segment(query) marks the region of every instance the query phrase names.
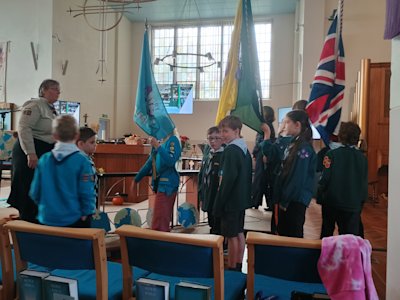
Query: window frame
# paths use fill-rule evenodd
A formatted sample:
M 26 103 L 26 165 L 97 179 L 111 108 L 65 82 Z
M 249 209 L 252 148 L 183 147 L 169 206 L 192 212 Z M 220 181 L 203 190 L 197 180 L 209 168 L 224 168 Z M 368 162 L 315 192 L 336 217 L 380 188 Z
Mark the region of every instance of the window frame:
M 222 28 L 220 30 L 221 34 L 220 43 L 221 59 L 219 62 L 216 58 L 216 63 L 221 65 L 219 68 L 219 94 L 218 98 L 199 98 L 200 92 L 200 70 L 196 68 L 195 84 L 193 84 L 194 94 L 194 101 L 218 101 L 222 90 L 225 70 L 223 68 L 228 58 L 228 53 L 223 53 L 224 43 L 224 27 L 234 25 L 232 20 L 207 20 L 209 21 L 193 22 L 160 23 L 151 26 L 150 35 L 151 51 L 152 63 L 155 59 L 154 52 L 155 54 L 154 41 L 154 31 L 162 29 L 173 29 L 173 43 L 172 47 L 175 52 L 177 48 L 177 40 L 178 38 L 177 33 L 179 28 L 197 27 L 197 53 L 200 54 L 201 46 L 201 27 L 218 26 Z M 254 25 L 261 24 L 266 24 L 270 25 L 270 40 L 266 42 L 270 45 L 269 51 L 270 55 L 269 60 L 269 74 L 267 74 L 266 85 L 267 90 L 268 88 L 269 95 L 265 96 L 263 92 L 262 96 L 262 100 L 271 100 L 271 87 L 272 59 L 273 46 L 272 48 L 273 34 L 273 23 L 271 18 L 254 18 Z M 177 73 L 179 68 L 173 68 L 173 77 L 172 75 L 173 82 L 165 84 L 177 84 Z M 154 62 L 153 64 L 153 71 L 154 69 Z

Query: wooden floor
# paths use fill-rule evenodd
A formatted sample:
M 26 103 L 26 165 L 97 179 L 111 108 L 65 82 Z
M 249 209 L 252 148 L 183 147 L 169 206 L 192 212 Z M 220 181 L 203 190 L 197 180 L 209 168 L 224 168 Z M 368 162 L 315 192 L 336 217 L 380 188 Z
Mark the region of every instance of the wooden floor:
M 386 277 L 387 221 L 387 199 L 380 197 L 378 203 L 372 203 L 368 202 L 365 204 L 362 216 L 365 234 L 365 238 L 369 240 L 373 248 L 372 257 L 372 270 L 375 285 L 380 299 L 385 299 Z M 246 230 L 262 231 L 266 232 L 270 230 L 270 225 L 271 213 L 266 211 L 261 207 L 258 209 L 250 209 L 246 211 L 245 226 Z M 305 238 L 314 239 L 318 239 L 320 235 L 321 221 L 321 211 L 320 206 L 313 201 L 307 211 L 304 232 Z M 210 230 L 205 222 L 195 228 L 189 229 L 184 229 L 178 226 L 172 230 L 176 232 L 199 233 L 206 233 Z M 130 207 L 138 210 L 144 221 L 145 219 L 147 200 L 141 203 L 124 205 L 126 207 Z M 121 207 L 106 205 L 106 211 L 108 211 L 112 221 L 114 215 Z M 9 192 L 9 187 L 2 182 L 2 186 L 0 189 L 0 197 L 7 197 Z M 0 217 L 16 211 L 9 209 L 0 208 Z M 200 221 L 205 221 L 205 214 L 200 214 Z M 243 270 L 246 270 L 246 263 L 244 260 L 243 265 Z
M 365 232 L 365 238 L 369 240 L 372 246 L 372 269 L 374 282 L 378 293 L 379 299 L 385 299 L 386 279 L 387 246 L 387 198 L 383 197 L 379 197 L 379 200 L 377 204 L 366 203 L 362 216 Z

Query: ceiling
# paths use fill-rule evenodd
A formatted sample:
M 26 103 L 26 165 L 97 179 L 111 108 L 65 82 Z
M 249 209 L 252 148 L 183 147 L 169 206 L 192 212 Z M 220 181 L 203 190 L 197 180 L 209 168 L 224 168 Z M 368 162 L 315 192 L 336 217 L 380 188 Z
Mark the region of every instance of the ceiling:
M 125 14 L 128 19 L 133 22 L 143 22 L 147 19 L 149 23 L 156 22 L 169 22 L 178 20 L 209 19 L 231 19 L 235 17 L 238 0 L 157 0 L 150 2 L 145 2 L 140 4 L 140 9 L 137 8 L 137 4 L 132 4 Z M 296 8 L 296 4 L 297 0 L 251 0 L 253 16 L 261 16 L 294 13 Z

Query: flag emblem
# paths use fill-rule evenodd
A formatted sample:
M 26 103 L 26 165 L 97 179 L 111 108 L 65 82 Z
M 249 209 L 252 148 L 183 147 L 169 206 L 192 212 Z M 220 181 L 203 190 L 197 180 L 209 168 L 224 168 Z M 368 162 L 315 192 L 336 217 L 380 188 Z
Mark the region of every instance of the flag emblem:
M 175 126 L 168 113 L 164 105 L 152 71 L 152 62 L 149 48 L 148 33 L 146 28 L 144 35 L 140 70 L 137 91 L 134 118 L 135 123 L 147 134 L 160 140 L 172 133 Z

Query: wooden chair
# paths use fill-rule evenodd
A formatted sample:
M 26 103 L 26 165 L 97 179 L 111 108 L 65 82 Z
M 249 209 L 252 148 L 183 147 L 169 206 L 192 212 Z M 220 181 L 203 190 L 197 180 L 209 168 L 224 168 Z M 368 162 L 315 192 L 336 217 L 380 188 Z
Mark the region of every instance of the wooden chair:
M 246 239 L 248 251 L 247 295 L 247 299 L 255 299 L 256 293 L 261 293 L 263 297 L 276 296 L 280 299 L 290 299 L 292 291 L 298 291 L 308 293 L 319 293 L 326 294 L 326 292 L 318 272 L 317 265 L 321 250 L 321 240 L 311 240 L 279 236 L 262 233 L 248 232 Z
M 11 232 L 14 249 L 17 273 L 32 266 L 32 264 L 36 265 L 36 270 L 42 268 L 47 268 L 52 275 L 78 279 L 79 299 L 120 299 L 122 294 L 122 265 L 107 261 L 104 237 L 104 230 L 100 229 L 86 228 L 76 228 L 56 227 L 34 224 L 23 221 L 9 221 L 3 226 Z
M 15 293 L 15 289 L 14 272 L 12 254 L 8 231 L 4 228 L 4 224 L 8 221 L 5 219 L 0 219 L 0 263 L 1 267 L 0 278 L 0 300 L 5 300 L 14 299 Z
M 173 300 L 175 296 L 175 284 L 184 281 L 207 285 L 212 287 L 213 299 L 219 300 L 226 299 L 243 299 L 243 292 L 245 288 L 246 276 L 242 272 L 224 271 L 223 250 L 223 237 L 214 235 L 170 233 L 145 229 L 127 225 L 123 225 L 115 231 L 120 237 L 121 255 L 124 275 L 123 290 L 123 299 L 132 299 L 132 274 L 138 267 L 153 272 L 145 277 L 152 279 L 170 282 L 169 299 Z

